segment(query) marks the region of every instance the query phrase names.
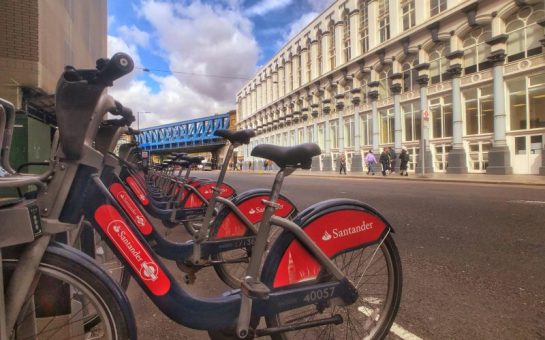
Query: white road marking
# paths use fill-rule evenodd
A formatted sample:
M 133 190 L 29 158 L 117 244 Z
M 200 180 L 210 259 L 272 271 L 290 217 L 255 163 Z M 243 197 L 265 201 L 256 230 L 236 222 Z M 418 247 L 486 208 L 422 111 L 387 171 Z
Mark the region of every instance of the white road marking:
M 507 202 L 510 203 L 516 203 L 523 204 L 540 205 L 545 205 L 545 201 L 541 201 L 525 200 L 511 200 Z
M 395 323 L 393 323 L 390 329 L 390 331 L 400 338 L 406 340 L 421 340 L 423 339 L 405 329 L 399 325 Z M 375 316 L 375 321 L 379 316 L 377 315 L 373 315 L 373 310 L 369 308 L 364 306 L 361 306 L 357 309 L 364 314 L 371 317 Z

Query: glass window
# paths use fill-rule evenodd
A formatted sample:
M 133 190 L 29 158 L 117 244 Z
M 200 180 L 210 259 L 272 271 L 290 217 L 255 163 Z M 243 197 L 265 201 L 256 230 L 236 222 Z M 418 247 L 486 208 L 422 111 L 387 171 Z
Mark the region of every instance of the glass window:
M 466 134 L 469 135 L 485 133 L 489 133 L 493 131 L 493 116 L 494 112 L 492 92 L 492 86 L 470 89 L 463 91 L 463 94 L 465 102 L 465 112 L 466 116 L 465 120 L 466 124 Z
M 343 129 L 345 147 L 349 148 L 354 146 L 355 144 L 355 131 L 354 118 L 351 117 L 344 120 L 344 131 Z
M 309 82 L 311 81 L 311 77 L 312 59 L 311 51 L 311 47 L 310 38 L 307 42 L 306 59 L 306 81 Z
M 389 5 L 389 0 L 379 0 L 379 6 L 378 22 L 380 43 L 384 42 L 390 38 Z
M 394 135 L 394 126 L 395 128 L 394 119 L 394 110 L 392 107 L 391 109 L 381 110 L 378 111 L 379 118 L 380 144 L 388 144 L 393 143 Z
M 351 51 L 350 30 L 350 16 L 348 12 L 349 11 L 345 12 L 343 20 L 344 24 L 344 30 L 343 28 L 344 35 L 343 39 L 344 49 L 344 61 L 346 62 L 350 61 L 351 57 Z
M 322 123 L 318 125 L 318 144 L 323 151 L 325 148 L 325 125 L 326 124 Z
M 298 129 L 298 137 L 297 144 L 305 143 L 304 142 L 304 130 L 305 129 L 302 128 Z
M 307 142 L 311 143 L 312 142 L 316 143 L 316 141 L 314 139 L 314 130 L 312 126 L 309 126 L 307 129 Z
M 323 71 L 323 64 L 322 45 L 322 41 L 323 37 L 320 31 L 317 36 L 317 42 L 318 46 L 317 47 L 317 57 L 318 75 L 321 75 Z
M 416 20 L 415 19 L 415 1 L 413 0 L 404 0 L 401 5 L 402 13 L 402 26 L 404 30 L 407 30 L 411 28 L 415 25 Z
M 429 71 L 429 78 L 430 84 L 436 84 L 450 79 L 448 72 L 448 59 L 444 56 L 448 53 L 447 46 L 443 43 L 436 44 L 428 51 L 429 55 L 429 62 L 430 66 Z
M 390 88 L 392 84 L 390 77 L 392 74 L 390 67 L 385 67 L 379 74 L 379 85 L 378 90 L 380 98 L 380 99 L 384 99 L 390 96 Z
M 404 133 L 403 137 L 403 141 L 412 141 L 419 140 L 421 135 L 420 104 L 417 100 L 417 102 L 407 103 L 402 105 L 402 113 L 404 118 L 403 121 L 404 125 L 402 129 Z
M 433 16 L 434 16 L 446 10 L 447 6 L 447 0 L 430 0 L 430 15 Z
M 515 79 L 507 82 L 509 94 L 510 124 L 511 130 L 519 130 L 541 128 L 545 127 L 545 110 L 542 109 L 545 107 L 545 75 L 541 74 L 532 77 Z
M 418 89 L 416 80 L 418 79 L 418 71 L 414 69 L 414 65 L 417 63 L 415 58 L 413 57 L 403 63 L 402 67 L 403 83 L 403 91 L 406 92 L 412 91 Z
M 453 123 L 452 118 L 452 96 L 444 96 L 444 97 L 432 99 L 429 104 L 429 110 L 431 117 L 431 122 L 432 134 L 433 138 L 441 138 L 452 137 L 452 127 Z
M 519 10 L 506 20 L 506 32 L 509 36 L 507 43 L 507 59 L 509 62 L 518 60 L 527 57 L 542 53 L 542 47 L 539 41 L 543 35 L 543 28 L 537 23 L 545 14 L 542 1 L 534 6 L 528 6 Z
M 369 50 L 369 39 L 368 16 L 368 4 L 367 0 L 360 0 L 359 4 L 360 16 L 360 26 L 359 30 L 360 38 L 360 46 L 362 54 Z
M 329 26 L 329 58 L 330 68 L 331 70 L 335 69 L 336 65 L 335 54 L 335 27 L 332 21 Z
M 464 55 L 463 68 L 464 66 L 464 74 L 469 74 L 481 71 L 488 68 L 492 67 L 492 63 L 487 59 L 490 54 L 491 48 L 486 42 L 491 36 L 491 33 L 489 27 L 477 27 L 468 33 L 463 41 Z

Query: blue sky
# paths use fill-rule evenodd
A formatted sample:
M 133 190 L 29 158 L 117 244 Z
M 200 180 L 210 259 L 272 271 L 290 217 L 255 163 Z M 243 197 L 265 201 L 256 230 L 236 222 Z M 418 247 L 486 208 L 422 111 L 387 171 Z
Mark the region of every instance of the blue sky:
M 212 0 L 189 1 L 185 0 L 109 0 L 108 5 L 108 55 L 121 51 L 131 53 L 138 67 L 130 76 L 116 83 L 110 93 L 136 112 L 140 111 L 141 127 L 189 119 L 227 111 L 235 108 L 236 93 L 245 82 L 254 75 L 258 68 L 269 60 L 292 36 L 298 32 L 330 4 L 332 0 Z

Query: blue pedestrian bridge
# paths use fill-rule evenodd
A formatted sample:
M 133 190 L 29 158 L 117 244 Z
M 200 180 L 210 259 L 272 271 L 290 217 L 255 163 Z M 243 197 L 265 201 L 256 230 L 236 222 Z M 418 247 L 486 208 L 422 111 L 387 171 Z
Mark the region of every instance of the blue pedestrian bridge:
M 225 113 L 200 118 L 163 125 L 141 129 L 141 134 L 137 136 L 140 147 L 144 150 L 150 151 L 158 153 L 177 151 L 194 152 L 201 152 L 214 151 L 225 145 L 225 139 L 214 136 L 215 131 L 219 129 L 228 129 L 230 125 L 230 113 Z

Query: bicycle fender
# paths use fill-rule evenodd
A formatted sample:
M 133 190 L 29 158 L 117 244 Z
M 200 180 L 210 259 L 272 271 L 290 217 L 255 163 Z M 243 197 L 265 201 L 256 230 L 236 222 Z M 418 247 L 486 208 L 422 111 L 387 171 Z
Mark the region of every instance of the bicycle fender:
M 197 189 L 202 196 L 207 200 L 208 200 L 212 197 L 213 189 L 216 185 L 216 182 L 208 182 L 198 185 Z M 195 208 L 202 207 L 206 204 L 194 193 L 190 193 L 184 203 L 184 208 Z M 231 186 L 227 184 L 223 183 L 220 187 L 220 197 L 227 198 L 233 197 L 236 193 L 235 189 Z
M 254 189 L 244 192 L 236 197 L 233 202 L 249 221 L 254 224 L 258 223 L 262 220 L 265 207 L 261 200 L 269 200 L 270 189 Z M 218 214 L 213 223 L 211 229 L 215 238 L 220 238 L 237 237 L 246 235 L 248 230 L 244 224 L 240 219 L 229 207 L 225 206 Z M 293 202 L 284 195 L 281 194 L 277 202 L 280 206 L 275 213 L 276 216 L 287 218 L 291 218 L 297 214 L 297 209 Z
M 301 212 L 294 220 L 326 255 L 331 258 L 335 256 L 357 248 L 362 248 L 379 242 L 386 233 L 394 231 L 386 219 L 373 208 L 359 201 L 347 199 L 333 199 L 315 204 Z M 273 244 L 265 261 L 262 280 L 272 288 L 280 288 L 316 279 L 322 269 L 320 264 L 302 244 L 296 240 L 293 234 L 285 230 Z

